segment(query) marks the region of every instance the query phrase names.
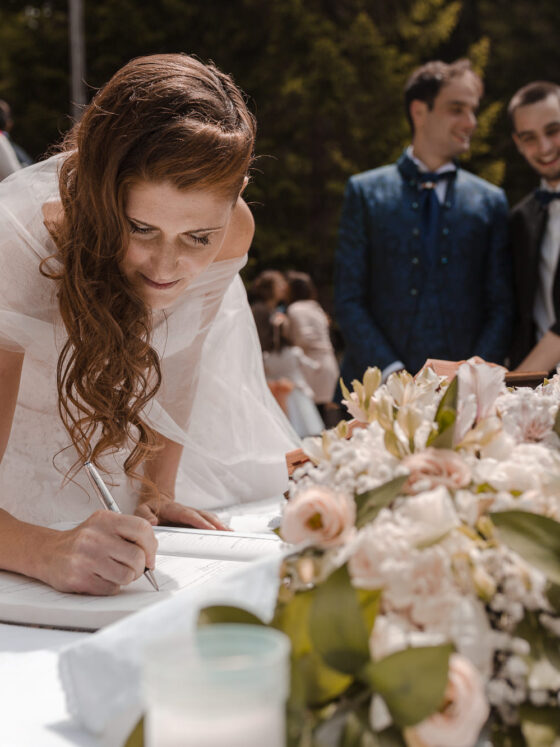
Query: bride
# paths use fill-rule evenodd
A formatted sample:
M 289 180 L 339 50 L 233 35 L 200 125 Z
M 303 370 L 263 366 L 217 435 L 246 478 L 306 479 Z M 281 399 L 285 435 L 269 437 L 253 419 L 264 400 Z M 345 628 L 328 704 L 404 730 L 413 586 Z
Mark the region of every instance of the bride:
M 113 594 L 154 564 L 156 544 L 151 524 L 171 522 L 206 528 L 222 527 L 207 508 L 277 495 L 286 489 L 287 476 L 284 453 L 294 446 L 293 436 L 266 387 L 257 335 L 238 271 L 244 266 L 254 230 L 253 218 L 241 195 L 248 179 L 256 125 L 232 79 L 214 67 L 180 54 L 148 56 L 131 61 L 100 90 L 64 142 L 60 154 L 19 172 L 0 184 L 0 500 L 0 568 L 36 577 L 60 590 L 98 594 Z M 97 502 L 80 466 L 88 459 L 102 472 L 124 514 L 96 511 Z M 76 528 L 60 531 L 49 526 L 62 521 L 78 522 Z

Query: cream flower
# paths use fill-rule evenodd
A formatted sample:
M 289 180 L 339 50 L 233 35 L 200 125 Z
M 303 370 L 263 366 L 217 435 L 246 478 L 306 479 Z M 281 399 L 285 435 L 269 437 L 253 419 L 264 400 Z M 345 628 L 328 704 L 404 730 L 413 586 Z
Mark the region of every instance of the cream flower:
M 441 485 L 453 490 L 467 486 L 471 479 L 471 472 L 468 466 L 462 458 L 452 450 L 429 447 L 421 452 L 405 457 L 402 462 L 405 467 L 410 470 L 410 475 L 403 489 L 407 493 L 413 494 L 434 488 Z
M 485 363 L 478 363 L 475 359 L 471 358 L 459 367 L 457 372 L 458 384 L 458 409 L 455 436 L 457 443 L 462 440 L 470 427 L 493 414 L 495 410 L 495 403 L 498 396 L 505 391 L 504 377 L 506 369 L 500 366 L 492 366 Z
M 419 724 L 405 730 L 405 738 L 409 747 L 471 747 L 476 744 L 481 730 L 489 715 L 489 706 L 484 694 L 482 677 L 468 659 L 458 654 L 452 654 L 449 661 L 449 672 L 444 705 L 440 711 L 432 715 Z
M 539 393 L 527 388 L 518 390 L 513 393 L 509 393 L 500 398 L 498 408 L 505 430 L 513 436 L 517 442 L 536 442 L 543 441 L 552 431 L 556 414 L 558 410 L 558 403 L 556 398 Z
M 356 514 L 356 508 L 354 500 L 344 493 L 334 491 L 329 488 L 319 485 L 310 487 L 300 492 L 287 503 L 284 511 L 281 528 L 281 535 L 285 541 L 296 544 L 307 541 L 319 547 L 328 548 L 342 544 L 349 539 L 354 532 L 354 525 Z

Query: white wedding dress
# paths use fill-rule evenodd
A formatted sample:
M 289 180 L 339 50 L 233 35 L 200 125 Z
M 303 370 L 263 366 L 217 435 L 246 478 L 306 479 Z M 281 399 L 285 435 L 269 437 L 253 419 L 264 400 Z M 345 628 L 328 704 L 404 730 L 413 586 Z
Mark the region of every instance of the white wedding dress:
M 279 495 L 288 487 L 284 453 L 298 445 L 296 437 L 266 386 L 259 342 L 243 285 L 238 273 L 247 258 L 216 261 L 192 284 L 181 299 L 165 312 L 154 312 L 153 345 L 160 355 L 163 375 L 162 387 L 145 411 L 145 417 L 158 432 L 184 446 L 176 487 L 176 500 L 198 508 L 212 508 Z M 42 204 L 59 199 L 57 171 L 63 155 L 58 155 L 14 174 L 0 184 L 0 348 L 25 352 L 20 388 L 9 443 L 0 467 L 0 506 L 20 519 L 41 525 L 82 520 L 100 507 L 82 469 L 71 482 L 63 477 L 77 458 L 57 410 L 56 363 L 66 336 L 56 301 L 56 284 L 39 273 L 40 260 L 55 254 L 55 245 L 43 222 Z M 123 512 L 133 512 L 137 499 L 136 488 L 125 475 L 121 466 L 129 451 L 125 450 L 104 459 L 104 475 Z

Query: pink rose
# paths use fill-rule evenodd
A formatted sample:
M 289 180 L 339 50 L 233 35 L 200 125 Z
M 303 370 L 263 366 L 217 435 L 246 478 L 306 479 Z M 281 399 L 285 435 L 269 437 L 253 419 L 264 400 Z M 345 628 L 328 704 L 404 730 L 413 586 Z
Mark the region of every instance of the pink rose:
M 489 707 L 485 697 L 482 677 L 469 660 L 459 654 L 452 654 L 449 661 L 449 672 L 444 704 L 441 710 L 426 719 L 416 726 L 406 729 L 404 734 L 408 747 L 475 747 L 481 730 L 489 715 Z
M 356 514 L 356 508 L 354 500 L 343 493 L 334 491 L 324 486 L 312 486 L 297 494 L 286 505 L 283 516 L 281 530 L 282 537 L 285 541 L 296 544 L 305 541 L 309 541 L 316 546 L 326 548 L 340 545 L 353 534 Z
M 453 490 L 467 486 L 471 479 L 471 471 L 461 457 L 452 450 L 429 447 L 423 451 L 407 456 L 402 460 L 402 464 L 410 470 L 410 475 L 403 488 L 404 493 L 414 494 L 433 489 L 441 485 Z

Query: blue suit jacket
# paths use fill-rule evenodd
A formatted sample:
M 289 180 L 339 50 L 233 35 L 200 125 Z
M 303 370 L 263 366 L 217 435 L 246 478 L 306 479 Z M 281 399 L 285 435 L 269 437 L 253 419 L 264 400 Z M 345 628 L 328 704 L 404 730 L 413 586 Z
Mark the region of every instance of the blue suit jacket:
M 346 344 L 342 373 L 345 382 L 362 377 L 367 366 L 378 365 L 381 369 L 400 359 L 413 374 L 424 361 L 411 360 L 411 335 L 423 290 L 429 284 L 436 295 L 441 314 L 445 349 L 435 356 L 432 351 L 429 328 L 419 334 L 424 357 L 444 357 L 450 360 L 460 360 L 476 354 L 489 361 L 502 362 L 510 344 L 513 310 L 510 257 L 506 249 L 508 206 L 502 190 L 460 168 L 450 184 L 442 211 L 438 255 L 431 263 L 427 260 L 421 233 L 421 200 L 415 164 L 404 153 L 397 163 L 350 177 L 346 188 L 335 263 L 335 314 Z M 417 329 L 414 335 L 414 347 L 419 350 Z

